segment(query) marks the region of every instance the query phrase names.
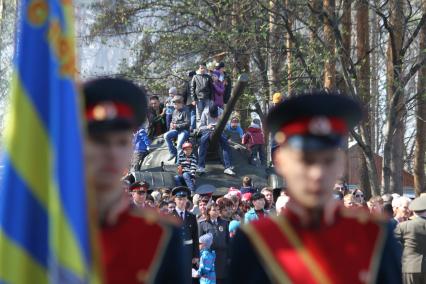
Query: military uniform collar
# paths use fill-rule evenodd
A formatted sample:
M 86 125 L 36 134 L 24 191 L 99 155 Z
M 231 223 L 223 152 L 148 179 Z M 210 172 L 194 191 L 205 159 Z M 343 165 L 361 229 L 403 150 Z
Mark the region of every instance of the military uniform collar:
M 315 212 L 310 212 L 293 201 L 288 202 L 285 209 L 284 214 L 295 226 L 299 226 L 305 228 L 313 228 L 311 229 L 319 228 L 325 226 L 329 226 L 333 225 L 338 217 L 341 204 L 335 200 L 331 199 L 329 203 L 321 209 L 319 209 Z
M 181 212 L 183 212 L 186 216 L 186 210 L 181 210 L 176 207 L 175 210 L 180 217 Z

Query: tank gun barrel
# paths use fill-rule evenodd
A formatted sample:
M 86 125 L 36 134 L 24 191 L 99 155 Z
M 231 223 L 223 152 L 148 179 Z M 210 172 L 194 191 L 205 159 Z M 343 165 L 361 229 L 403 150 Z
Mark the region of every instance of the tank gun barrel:
M 248 83 L 248 78 L 249 80 L 248 74 L 244 73 L 239 76 L 236 84 L 233 89 L 230 99 L 226 105 L 222 116 L 219 120 L 216 126 L 212 135 L 210 146 L 213 148 L 217 148 L 217 143 L 218 145 L 220 135 L 224 131 L 226 124 L 229 119 L 231 114 L 235 107 L 236 103 L 241 95 L 243 94 L 244 90 Z

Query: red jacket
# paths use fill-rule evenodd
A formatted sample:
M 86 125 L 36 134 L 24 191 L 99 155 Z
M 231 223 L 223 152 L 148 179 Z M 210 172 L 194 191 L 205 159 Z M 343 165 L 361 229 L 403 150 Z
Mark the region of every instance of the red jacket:
M 188 283 L 189 273 L 186 274 L 181 271 L 186 271 L 186 261 L 179 229 L 170 218 L 164 217 L 149 209 L 137 209 L 133 208 L 122 213 L 115 224 L 110 226 L 102 226 L 100 233 L 100 243 L 102 251 L 101 258 L 103 266 L 105 280 L 104 282 L 108 284 L 119 283 L 133 284 L 142 283 Z
M 243 137 L 243 139 L 242 143 L 247 145 L 250 149 L 253 145 L 263 145 L 265 142 L 264 136 L 263 132 L 261 128 L 251 127 L 249 127 Z

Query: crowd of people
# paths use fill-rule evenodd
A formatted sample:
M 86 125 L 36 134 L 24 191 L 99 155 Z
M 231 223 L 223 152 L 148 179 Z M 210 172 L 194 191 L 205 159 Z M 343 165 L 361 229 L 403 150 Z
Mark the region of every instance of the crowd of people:
M 229 257 L 228 253 L 231 240 L 240 224 L 247 223 L 269 216 L 282 214 L 289 200 L 285 189 L 273 189 L 266 186 L 259 189 L 253 187 L 249 176 L 243 177 L 241 187 L 231 187 L 226 195 L 214 200 L 211 192 L 196 194 L 195 183 L 196 175 L 206 173 L 206 155 L 211 136 L 229 98 L 232 87 L 231 81 L 225 70 L 225 64 L 221 62 L 207 68 L 206 64 L 200 64 L 198 70 L 188 74 L 188 81 L 180 94 L 176 87 L 171 87 L 165 100 L 161 103 L 160 96 L 154 95 L 149 98 L 148 126 L 140 128 L 134 135 L 134 151 L 132 166 L 134 170 L 140 169 L 140 165 L 149 150 L 150 140 L 163 134 L 170 152 L 169 161 L 175 161 L 178 166 L 174 185 L 186 187 L 190 190 L 185 196 L 185 203 L 175 201 L 176 197 L 172 192 L 172 188 L 164 188 L 151 192 L 147 183 L 143 181 L 139 183 L 140 187 L 128 189 L 132 196 L 131 202 L 136 206 L 154 208 L 163 214 L 180 215 L 175 212 L 180 210 L 194 214 L 196 222 L 191 225 L 198 228 L 196 234 L 185 234 L 184 239 L 192 244 L 193 276 L 204 279 L 202 283 L 222 283 L 225 279 Z M 347 208 L 364 210 L 387 219 L 390 223 L 402 245 L 404 241 L 401 235 L 401 225 L 416 214 L 409 210 L 410 199 L 396 194 L 372 197 L 368 202 L 360 188 L 350 191 L 345 183 L 338 180 L 335 186 L 333 196 Z M 236 114 L 231 116 L 219 141 L 225 174 L 235 175 L 230 150 L 229 141 L 246 145 L 249 152 L 248 162 L 252 164 L 259 160 L 262 166 L 266 166 L 265 139 L 260 119 L 254 118 L 246 130 L 242 129 L 239 116 Z M 273 97 L 272 106 L 277 105 L 282 101 L 282 94 L 276 93 Z M 199 249 L 193 249 L 196 243 L 200 245 Z M 195 138 L 190 138 L 193 133 Z M 272 144 L 276 143 L 272 138 Z M 184 231 L 188 229 L 184 225 Z
M 215 186 L 211 186 L 206 190 L 200 189 L 202 193 L 191 196 L 191 192 L 187 187 L 179 186 L 175 188 L 163 188 L 151 191 L 149 184 L 145 181 L 130 183 L 128 179 L 123 180 L 124 186 L 129 193 L 130 202 L 136 207 L 153 209 L 165 215 L 175 216 L 182 220 L 182 228 L 184 243 L 188 243 L 194 266 L 198 271 L 192 275 L 207 279 L 204 283 L 221 283 L 225 280 L 229 262 L 229 246 L 232 238 L 235 234 L 241 223 L 247 223 L 270 215 L 277 215 L 273 189 L 269 187 L 265 187 L 260 190 L 251 186 L 252 182 L 250 176 L 245 176 L 240 187 L 231 187 L 226 195 L 217 198 L 213 196 Z M 186 224 L 186 218 L 193 218 L 191 226 Z M 193 248 L 198 242 L 200 250 Z M 280 202 L 281 209 L 285 207 L 285 203 Z M 286 196 L 284 190 L 280 198 Z M 196 227 L 196 234 L 193 233 Z M 209 261 L 213 258 L 213 262 Z
M 176 155 L 178 166 L 177 185 L 169 188 L 151 189 L 148 181 L 138 180 L 131 174 L 119 180 L 123 170 L 128 166 L 131 153 L 148 148 L 137 144 L 147 132 L 140 128 L 132 137 L 132 131 L 144 122 L 144 92 L 129 81 L 108 78 L 86 83 L 84 89 L 86 99 L 89 137 L 87 147 L 89 177 L 95 189 L 101 238 L 102 262 L 106 272 L 107 283 L 135 283 L 135 275 L 138 283 L 190 283 L 190 275 L 195 283 L 278 283 L 290 278 L 296 283 L 317 283 L 318 276 L 332 283 L 402 283 L 425 283 L 426 196 L 419 197 L 412 201 L 404 196 L 388 195 L 372 198 L 366 202 L 362 189 L 349 190 L 345 183 L 336 181 L 342 172 L 345 157 L 339 147 L 350 129 L 360 121 L 362 111 L 357 103 L 343 96 L 323 92 L 301 95 L 279 104 L 268 114 L 267 121 L 276 145 L 273 155 L 276 172 L 284 178 L 288 187 L 276 189 L 268 187 L 254 188 L 251 176 L 243 176 L 241 184 L 230 188 L 224 196 L 214 196 L 215 186 L 207 184 L 199 185 L 195 190 L 191 182 L 200 165 L 189 141 L 177 139 Z M 174 108 L 168 132 L 177 131 L 181 122 L 173 115 L 179 112 L 181 102 L 173 93 Z M 220 112 L 221 108 L 211 104 L 203 110 L 200 117 L 200 129 L 202 120 L 213 121 L 212 110 Z M 140 165 L 140 157 L 133 156 L 134 166 Z M 341 265 L 341 258 L 350 259 L 350 265 Z M 235 130 L 240 138 L 245 139 L 240 130 Z M 306 254 L 299 254 L 303 246 Z M 237 122 L 231 119 L 231 126 Z M 116 96 L 123 93 L 127 96 Z
M 149 96 L 148 122 L 135 133 L 134 140 L 134 157 L 132 163 L 133 169 L 137 171 L 148 152 L 152 140 L 162 135 L 167 143 L 169 154 L 168 161 L 175 161 L 182 167 L 182 171 L 177 173 L 176 185 L 186 185 L 193 191 L 193 183 L 195 176 L 193 168 L 185 167 L 189 164 L 184 161 L 184 143 L 187 150 L 192 147 L 194 155 L 190 157 L 192 165 L 196 165 L 195 172 L 203 175 L 206 171 L 206 158 L 212 135 L 230 97 L 232 88 L 232 82 L 229 76 L 225 71 L 225 65 L 222 61 L 208 67 L 203 62 L 199 65 L 197 71 L 191 71 L 188 75 L 188 80 L 180 93 L 174 85 L 168 91 L 168 95 L 163 101 L 160 95 Z M 262 166 L 266 166 L 267 161 L 265 151 L 265 141 L 261 120 L 255 117 L 245 131 L 241 128 L 240 117 L 237 112 L 233 112 L 229 121 L 221 135 L 219 141 L 221 156 L 224 167 L 224 174 L 235 175 L 229 141 L 245 145 L 251 154 L 248 158 L 249 163 L 256 165 L 258 160 Z
M 176 202 L 176 197 L 171 188 L 162 188 L 154 191 L 149 189 L 149 184 L 145 181 L 135 183 L 128 188 L 131 198 L 130 202 L 135 206 L 143 208 L 150 208 L 156 210 L 162 214 L 180 216 L 177 211 L 187 212 L 194 215 L 196 222 L 192 225 L 197 227 L 197 234 L 192 235 L 191 239 L 193 243 L 199 242 L 200 250 L 193 254 L 193 259 L 200 259 L 194 265 L 198 270 L 193 275 L 206 278 L 204 283 L 221 283 L 225 280 L 229 262 L 229 247 L 232 239 L 240 225 L 271 216 L 279 216 L 285 209 L 287 204 L 290 199 L 285 188 L 275 189 L 269 187 L 253 188 L 251 176 L 243 176 L 240 186 L 231 187 L 224 196 L 213 196 L 214 186 L 209 185 L 209 190 L 200 194 L 191 195 L 190 191 L 185 194 L 184 204 L 178 196 L 180 201 Z M 388 194 L 372 197 L 367 202 L 364 198 L 364 194 L 360 188 L 350 190 L 345 182 L 337 181 L 334 188 L 333 198 L 350 210 L 361 210 L 376 216 L 380 216 L 388 220 L 402 246 L 404 242 L 401 231 L 402 224 L 416 216 L 415 212 L 409 209 L 411 199 L 397 194 Z M 123 181 L 128 185 L 128 181 Z M 180 202 L 180 206 L 176 206 Z

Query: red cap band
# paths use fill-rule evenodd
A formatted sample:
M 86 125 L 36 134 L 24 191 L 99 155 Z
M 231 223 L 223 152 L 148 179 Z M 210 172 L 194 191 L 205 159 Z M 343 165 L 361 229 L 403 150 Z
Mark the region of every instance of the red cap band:
M 148 187 L 146 186 L 141 186 L 143 185 L 139 186 L 129 189 L 131 190 L 129 191 L 148 191 Z
M 103 102 L 98 104 L 89 106 L 86 109 L 86 117 L 88 121 L 100 121 L 116 119 L 122 119 L 133 120 L 134 114 L 132 108 L 125 104 L 117 102 Z
M 281 127 L 281 131 L 286 137 L 290 137 L 296 135 L 310 135 L 324 136 L 332 134 L 346 135 L 348 131 L 346 122 L 342 119 L 338 117 L 315 116 L 317 117 L 308 117 L 302 118 L 287 124 Z

